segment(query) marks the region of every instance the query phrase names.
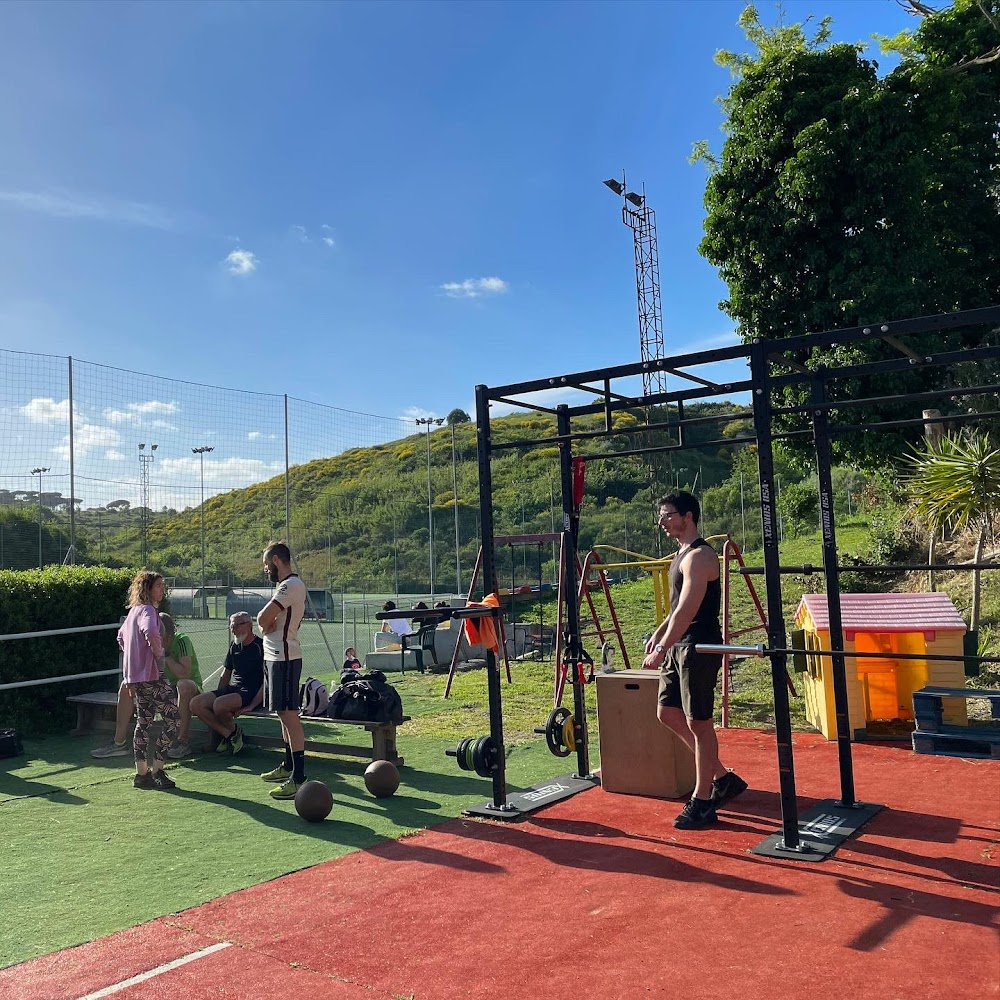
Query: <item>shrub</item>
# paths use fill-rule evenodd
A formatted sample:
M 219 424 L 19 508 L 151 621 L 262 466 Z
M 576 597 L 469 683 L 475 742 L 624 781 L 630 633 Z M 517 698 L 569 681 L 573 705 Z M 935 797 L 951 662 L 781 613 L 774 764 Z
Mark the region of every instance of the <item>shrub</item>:
M 128 586 L 136 570 L 114 570 L 105 568 L 68 566 L 25 571 L 0 571 L 0 634 L 7 634 L 116 623 L 124 612 Z M 117 648 L 112 630 L 42 638 L 7 640 L 0 643 L 3 683 L 109 669 L 117 665 Z M 0 691 L 0 726 L 20 728 L 27 732 L 51 731 L 69 726 L 75 714 L 65 700 L 68 695 L 107 688 L 114 678 L 102 677 Z

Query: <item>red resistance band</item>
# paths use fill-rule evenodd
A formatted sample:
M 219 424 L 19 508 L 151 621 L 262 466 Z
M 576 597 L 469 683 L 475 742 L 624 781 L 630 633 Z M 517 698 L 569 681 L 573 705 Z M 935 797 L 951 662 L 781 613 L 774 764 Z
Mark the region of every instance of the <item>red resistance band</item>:
M 560 667 L 564 686 L 567 680 L 570 667 L 572 666 L 575 680 L 571 682 L 583 685 L 594 682 L 595 675 L 595 665 L 589 658 L 585 661 L 578 661 L 571 664 L 566 661 L 562 662 Z M 585 673 L 585 668 L 589 665 L 589 673 Z

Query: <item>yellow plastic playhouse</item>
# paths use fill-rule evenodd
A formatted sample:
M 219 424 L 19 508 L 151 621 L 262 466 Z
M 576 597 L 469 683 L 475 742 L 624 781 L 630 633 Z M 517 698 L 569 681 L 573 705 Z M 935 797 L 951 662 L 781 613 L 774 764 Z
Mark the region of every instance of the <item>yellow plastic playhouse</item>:
M 963 639 L 967 626 L 948 595 L 940 593 L 905 594 L 901 593 L 841 594 L 841 609 L 845 652 L 866 652 L 943 655 L 955 657 L 950 661 L 904 660 L 858 656 L 845 659 L 851 739 L 866 735 L 870 723 L 904 723 L 913 721 L 912 693 L 927 685 L 965 687 Z M 803 683 L 807 719 L 829 739 L 837 738 L 831 657 L 808 655 L 808 650 L 830 650 L 830 629 L 826 594 L 804 594 L 794 620 L 805 634 L 806 664 Z M 943 699 L 944 721 L 961 726 L 967 723 L 965 699 Z

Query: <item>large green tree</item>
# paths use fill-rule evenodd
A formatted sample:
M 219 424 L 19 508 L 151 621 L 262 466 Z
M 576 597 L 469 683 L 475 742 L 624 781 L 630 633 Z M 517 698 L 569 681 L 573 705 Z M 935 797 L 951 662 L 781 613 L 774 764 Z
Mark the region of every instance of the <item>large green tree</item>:
M 1000 81 L 1000 0 L 959 0 L 941 13 L 914 4 L 924 16 L 914 31 L 883 42 L 900 56 L 899 66 L 883 76 L 860 44 L 831 43 L 830 19 L 824 19 L 811 36 L 799 25 L 765 28 L 751 5 L 740 19 L 754 52 L 720 52 L 717 60 L 730 68 L 736 80 L 723 102 L 725 143 L 718 158 L 701 142 L 695 153 L 712 167 L 705 195 L 707 215 L 701 253 L 718 268 L 729 289 L 722 308 L 733 318 L 744 341 L 761 336 L 773 338 L 1000 303 Z M 983 381 L 982 373 L 920 369 L 844 388 L 847 393 L 888 396 L 906 391 Z M 833 347 L 804 360 L 808 368 L 849 365 L 896 354 L 888 345 L 873 339 L 858 345 Z M 856 434 L 837 443 L 859 465 L 876 467 L 898 443 L 877 434 Z M 910 341 L 918 350 L 937 351 L 984 344 L 988 331 L 971 330 Z M 893 407 L 882 406 L 878 415 L 851 413 L 852 424 L 895 415 Z M 788 390 L 786 402 L 803 402 L 806 388 Z

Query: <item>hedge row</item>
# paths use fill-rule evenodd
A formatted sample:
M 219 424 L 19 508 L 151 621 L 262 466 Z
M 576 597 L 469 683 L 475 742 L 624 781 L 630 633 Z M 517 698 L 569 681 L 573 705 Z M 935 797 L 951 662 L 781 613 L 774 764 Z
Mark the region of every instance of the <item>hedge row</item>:
M 114 623 L 125 613 L 127 590 L 136 570 L 68 566 L 24 571 L 0 570 L 0 635 Z M 119 660 L 114 630 L 69 635 L 0 641 L 0 683 L 5 683 L 115 668 Z M 75 720 L 75 713 L 66 702 L 67 695 L 107 689 L 115 684 L 114 677 L 104 677 L 0 691 L 0 728 L 14 727 L 24 734 L 67 730 Z

